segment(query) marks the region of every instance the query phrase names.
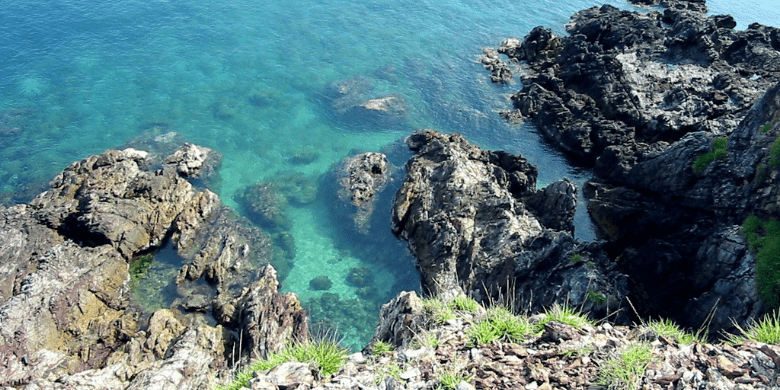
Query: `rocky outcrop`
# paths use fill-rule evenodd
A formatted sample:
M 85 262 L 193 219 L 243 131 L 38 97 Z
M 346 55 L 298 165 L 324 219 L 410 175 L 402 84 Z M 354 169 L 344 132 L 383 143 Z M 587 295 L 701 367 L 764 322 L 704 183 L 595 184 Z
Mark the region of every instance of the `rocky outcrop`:
M 530 304 L 529 310 L 538 310 L 556 303 L 567 302 L 601 314 L 620 305 L 626 290 L 625 279 L 597 244 L 583 244 L 574 240 L 570 232 L 557 230 L 562 225 L 570 226 L 573 207 L 576 203 L 573 186 L 569 181 L 562 181 L 542 190 L 536 190 L 537 169 L 520 156 L 483 150 L 469 143 L 460 135 L 446 135 L 430 130 L 421 130 L 409 137 L 407 143 L 416 154 L 406 165 L 407 175 L 394 200 L 392 228 L 394 233 L 408 242 L 423 276 L 423 289 L 432 295 L 447 298 L 464 292 L 482 301 L 512 298 L 520 305 Z M 589 300 L 595 294 L 605 299 Z
M 583 187 L 590 212 L 621 271 L 629 276 L 631 297 L 641 315 L 670 317 L 694 330 L 709 324 L 711 335 L 719 330 L 734 330 L 734 320 L 743 327 L 763 310 L 755 291 L 754 260 L 739 230 L 748 215 L 775 218 L 779 217 L 768 205 L 776 199 L 770 143 L 776 138 L 780 58 L 780 29 L 753 24 L 745 31 L 734 31 L 735 21 L 728 15 L 708 16 L 705 1 L 637 0 L 636 4 L 664 6 L 664 11 L 630 12 L 606 5 L 577 12 L 566 26 L 569 36 L 559 38 L 543 27 L 534 28 L 523 40 L 507 38 L 497 50 L 514 62 L 524 63 L 523 89 L 512 97 L 515 110 L 503 114 L 510 119 L 532 119 L 544 135 L 568 154 L 593 167 L 594 178 Z M 728 146 L 715 158 L 713 146 L 717 138 Z M 712 162 L 702 162 L 701 157 L 709 152 Z
M 567 25 L 568 37 L 556 37 L 547 29 L 538 26 L 521 42 L 516 39 L 506 40 L 498 50 L 514 61 L 525 61 L 531 70 L 522 76 L 525 88 L 512 97 L 517 112 L 506 115 L 532 119 L 546 136 L 564 150 L 592 163 L 611 148 L 620 149 L 620 164 L 632 165 L 642 154 L 664 147 L 691 132 L 704 131 L 714 134 L 727 134 L 734 130 L 747 111 L 769 86 L 780 80 L 780 43 L 780 30 L 754 24 L 745 31 L 731 31 L 736 24 L 730 16 L 707 17 L 703 12 L 706 8 L 703 1 L 690 2 L 678 1 L 662 13 L 655 11 L 644 13 L 624 11 L 608 5 L 578 12 Z
M 272 250 L 267 236 L 227 210 L 213 192 L 196 189 L 188 180 L 204 180 L 215 174 L 219 156 L 209 149 L 187 144 L 165 158 L 134 149 L 113 150 L 73 163 L 52 181 L 49 189 L 29 203 L 0 210 L 0 386 L 24 386 L 29 389 L 48 388 L 86 388 L 203 389 L 212 387 L 213 369 L 227 366 L 230 361 L 278 350 L 287 341 L 307 332 L 305 315 L 295 294 L 279 295 L 275 271 L 268 265 Z M 171 307 L 148 314 L 132 299 L 129 266 L 140 253 L 152 253 L 170 239 L 184 262 L 175 281 L 179 296 Z M 246 351 L 233 351 L 240 338 Z M 147 170 L 153 160 L 162 162 L 153 170 Z

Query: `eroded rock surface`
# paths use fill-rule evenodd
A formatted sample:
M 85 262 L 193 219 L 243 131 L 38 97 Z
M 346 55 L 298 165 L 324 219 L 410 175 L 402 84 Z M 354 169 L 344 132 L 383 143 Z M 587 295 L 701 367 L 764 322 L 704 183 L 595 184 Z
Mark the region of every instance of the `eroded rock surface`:
M 483 150 L 473 145 L 457 134 L 448 135 L 429 130 L 421 130 L 409 137 L 407 143 L 416 154 L 406 165 L 407 175 L 394 200 L 392 230 L 398 236 L 407 240 L 423 276 L 423 290 L 435 296 L 450 297 L 464 292 L 483 301 L 511 296 L 521 305 L 528 303 L 532 311 L 563 301 L 597 312 L 605 312 L 608 304 L 617 305 L 626 293 L 625 277 L 621 275 L 597 244 L 578 243 L 568 231 L 554 230 L 570 225 L 576 198 L 571 182 L 563 181 L 551 185 L 550 189 L 536 190 L 537 169 L 520 156 Z M 588 299 L 589 293 L 605 297 L 597 303 Z
M 306 319 L 295 294 L 279 295 L 275 270 L 268 263 L 272 256 L 268 236 L 231 213 L 210 190 L 198 190 L 187 180 L 214 177 L 220 157 L 209 149 L 187 144 L 165 158 L 134 149 L 110 150 L 72 164 L 52 181 L 49 189 L 27 204 L 0 209 L 0 386 L 24 386 L 28 389 L 51 388 L 86 389 L 90 388 L 197 389 L 211 388 L 215 369 L 227 367 L 228 361 L 278 350 L 288 340 L 307 332 Z M 153 251 L 171 239 L 185 262 L 176 281 L 180 296 L 171 308 L 147 314 L 131 299 L 128 267 L 137 255 Z M 245 341 L 245 351 L 232 350 L 237 341 L 231 330 Z M 153 170 L 147 170 L 152 161 L 162 162 Z

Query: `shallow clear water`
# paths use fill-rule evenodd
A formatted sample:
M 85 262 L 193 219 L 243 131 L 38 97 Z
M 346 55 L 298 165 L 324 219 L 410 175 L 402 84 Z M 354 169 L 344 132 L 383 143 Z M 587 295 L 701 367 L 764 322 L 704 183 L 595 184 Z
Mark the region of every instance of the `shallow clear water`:
M 296 172 L 320 186 L 327 169 L 354 151 L 376 151 L 406 136 L 413 129 L 427 127 L 462 133 L 480 145 L 521 154 L 540 167 L 540 186 L 567 176 L 581 184 L 588 174 L 574 169 L 540 140 L 531 127 L 505 124 L 495 112 L 509 105 L 504 95 L 518 88 L 492 85 L 477 59 L 484 46 L 496 46 L 505 36 L 521 37 L 539 24 L 563 34 L 563 25 L 575 11 L 604 3 L 594 0 L 549 1 L 369 0 L 363 2 L 296 0 L 281 2 L 194 0 L 119 0 L 99 2 L 80 0 L 4 0 L 0 6 L 0 202 L 26 202 L 43 184 L 72 161 L 134 140 L 174 131 L 190 141 L 217 150 L 224 155 L 221 186 L 214 189 L 229 206 L 238 207 L 233 197 L 248 185 Z M 388 231 L 364 241 L 335 226 L 327 197 L 319 196 L 312 203 L 287 208 L 295 249 L 294 266 L 283 283 L 284 290 L 297 292 L 319 319 L 332 319 L 351 344 L 360 345 L 370 336 L 379 306 L 401 288 L 415 288 L 413 265 L 403 246 Z M 379 127 L 338 117 L 322 98 L 329 84 L 358 77 L 368 81 L 369 97 L 398 96 L 406 103 L 407 115 L 393 126 Z M 754 20 L 769 24 L 780 18 L 768 1 L 742 2 L 737 6 L 721 0 L 712 0 L 712 13 L 736 12 L 741 29 Z M 356 267 L 370 268 L 374 278 L 370 294 L 345 282 L 345 273 Z M 577 216 L 577 236 L 587 240 L 594 235 L 583 206 Z M 309 289 L 309 280 L 323 274 L 333 281 L 329 296 Z M 301 164 L 290 157 L 306 151 L 316 159 Z M 627 8 L 624 0 L 612 0 L 611 4 Z

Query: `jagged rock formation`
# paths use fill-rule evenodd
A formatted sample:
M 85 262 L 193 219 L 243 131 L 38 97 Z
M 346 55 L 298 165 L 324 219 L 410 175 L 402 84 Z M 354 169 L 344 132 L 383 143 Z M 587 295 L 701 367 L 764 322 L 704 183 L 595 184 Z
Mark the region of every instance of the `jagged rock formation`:
M 535 121 L 542 132 L 562 149 L 589 162 L 619 154 L 618 161 L 609 160 L 608 169 L 615 169 L 614 164 L 630 166 L 644 155 L 665 147 L 690 132 L 703 131 L 715 134 L 727 134 L 734 130 L 749 108 L 772 85 L 780 79 L 780 30 L 755 24 L 745 31 L 731 31 L 736 24 L 730 16 L 707 17 L 701 10 L 703 2 L 674 2 L 684 6 L 646 13 L 624 11 L 608 5 L 578 12 L 567 25 L 568 37 L 553 36 L 548 28 L 536 27 L 522 42 L 516 39 L 506 39 L 498 50 L 514 61 L 525 61 L 531 70 L 521 76 L 525 88 L 512 97 L 517 112 L 506 114 L 514 118 L 526 117 Z
M 187 144 L 163 159 L 135 149 L 113 150 L 73 163 L 52 181 L 49 189 L 27 204 L 0 210 L 0 386 L 23 386 L 27 389 L 52 388 L 166 389 L 173 388 L 210 389 L 214 368 L 226 367 L 229 361 L 277 350 L 289 340 L 307 332 L 307 321 L 295 294 L 279 295 L 276 273 L 268 264 L 271 249 L 267 236 L 230 213 L 210 190 L 196 190 L 188 179 L 208 179 L 219 164 L 220 156 L 208 149 Z M 180 296 L 171 308 L 147 314 L 131 300 L 128 268 L 137 255 L 153 251 L 171 239 L 185 261 L 175 281 Z M 231 330 L 240 336 L 246 351 L 233 351 L 236 341 Z M 150 161 L 161 161 L 157 169 L 149 172 Z
M 512 96 L 515 110 L 504 114 L 508 119 L 532 119 L 544 135 L 569 155 L 594 166 L 594 177 L 583 189 L 591 216 L 610 244 L 609 253 L 630 280 L 631 298 L 643 315 L 670 317 L 694 329 L 708 325 L 712 334 L 722 329 L 733 330 L 733 319 L 743 326 L 763 311 L 755 289 L 755 261 L 739 231 L 747 215 L 778 218 L 770 204 L 778 198 L 773 184 L 776 169 L 770 162 L 770 145 L 775 138 L 780 60 L 780 29 L 753 24 L 745 31 L 733 31 L 736 24 L 729 15 L 708 16 L 705 1 L 637 1 L 638 4 L 666 6 L 664 12 L 629 12 L 606 6 L 579 11 L 566 26 L 570 36 L 559 37 L 542 27 L 534 28 L 523 41 L 510 37 L 497 49 L 513 61 L 527 64 L 522 79 L 524 89 Z M 714 138 L 728 137 L 726 154 L 697 172 L 692 167 L 700 156 L 711 151 Z
M 409 137 L 407 143 L 416 154 L 406 165 L 407 175 L 394 200 L 392 228 L 394 233 L 408 242 L 423 276 L 423 290 L 433 295 L 447 298 L 464 292 L 482 301 L 512 297 L 521 305 L 529 304 L 532 311 L 558 303 L 568 302 L 600 315 L 620 305 L 626 292 L 626 281 L 598 245 L 578 243 L 568 231 L 553 230 L 570 225 L 576 200 L 574 186 L 564 179 L 545 189 L 536 191 L 537 169 L 521 157 L 498 151 L 485 151 L 471 144 L 458 134 L 446 135 L 430 130 L 421 130 Z M 588 299 L 596 294 L 604 299 Z

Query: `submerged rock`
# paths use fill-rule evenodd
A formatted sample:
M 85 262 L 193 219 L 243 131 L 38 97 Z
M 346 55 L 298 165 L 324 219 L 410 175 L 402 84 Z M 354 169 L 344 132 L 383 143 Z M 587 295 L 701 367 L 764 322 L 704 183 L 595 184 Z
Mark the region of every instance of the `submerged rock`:
M 408 242 L 423 276 L 423 291 L 445 298 L 464 293 L 483 301 L 515 298 L 518 305 L 529 305 L 529 310 L 538 310 L 556 303 L 565 303 L 591 310 L 598 316 L 620 305 L 627 291 L 625 276 L 619 273 L 598 244 L 578 243 L 569 232 L 556 230 L 542 224 L 536 215 L 550 214 L 542 220 L 557 229 L 571 223 L 574 191 L 568 190 L 572 184 L 566 181 L 553 185 L 552 190 L 536 190 L 537 168 L 521 157 L 498 151 L 487 151 L 474 146 L 458 134 L 448 135 L 429 130 L 421 130 L 409 137 L 407 143 L 416 154 L 406 165 L 407 175 L 394 200 L 392 232 Z M 588 299 L 589 294 L 600 294 L 606 299 L 596 302 Z M 533 210 L 526 206 L 527 199 L 532 199 Z M 554 199 L 549 202 L 540 199 L 548 196 Z
M 331 83 L 324 90 L 321 95 L 335 119 L 350 126 L 374 130 L 383 130 L 389 128 L 406 127 L 406 118 L 408 110 L 406 101 L 403 97 L 395 95 L 384 95 L 375 93 L 375 80 L 365 76 L 361 76 Z
M 341 217 L 350 220 L 355 231 L 366 236 L 372 228 L 372 224 L 377 225 L 379 221 L 374 213 L 376 207 L 388 186 L 394 179 L 398 169 L 389 162 L 383 153 L 367 152 L 348 157 L 332 167 L 329 173 L 326 185 L 329 190 L 335 192 L 339 202 L 334 209 Z

